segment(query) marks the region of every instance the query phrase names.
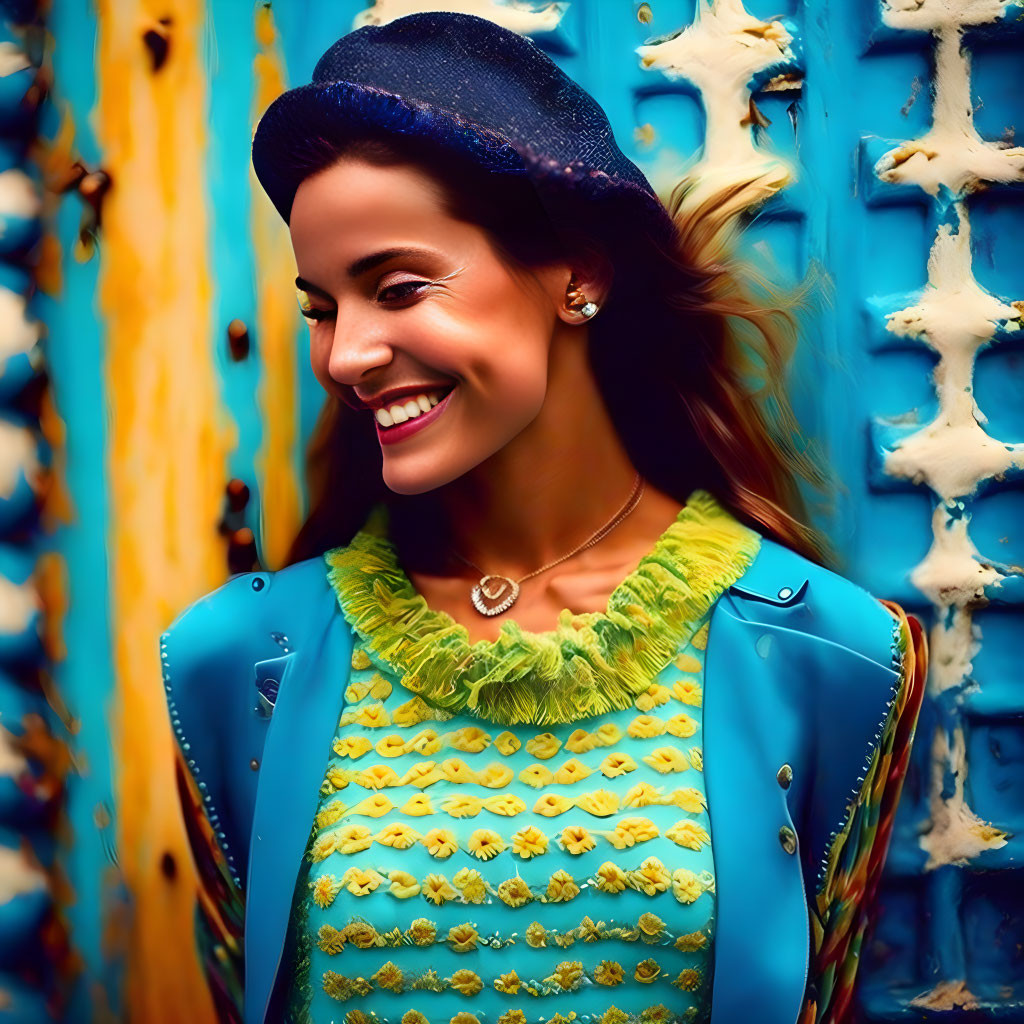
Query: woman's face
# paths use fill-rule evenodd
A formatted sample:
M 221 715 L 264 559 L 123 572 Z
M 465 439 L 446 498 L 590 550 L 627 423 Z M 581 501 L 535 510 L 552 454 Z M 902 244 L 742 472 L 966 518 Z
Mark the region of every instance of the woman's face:
M 483 228 L 453 218 L 445 209 L 440 188 L 428 174 L 413 165 L 377 166 L 358 159 L 344 159 L 303 181 L 295 197 L 289 226 L 299 274 L 299 301 L 310 327 L 312 369 L 323 388 L 374 418 L 383 456 L 383 482 L 397 494 L 421 494 L 458 478 L 504 448 L 538 416 L 547 395 L 549 354 L 559 319 L 574 320 L 563 305 L 571 268 L 561 263 L 528 273 L 509 265 L 499 256 Z

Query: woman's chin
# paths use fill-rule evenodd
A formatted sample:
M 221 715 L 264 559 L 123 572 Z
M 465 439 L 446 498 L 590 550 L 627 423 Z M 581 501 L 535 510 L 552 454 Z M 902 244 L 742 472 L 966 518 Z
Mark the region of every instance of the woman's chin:
M 452 467 L 433 464 L 426 465 L 398 464 L 413 461 L 385 458 L 382 470 L 382 478 L 386 487 L 395 494 L 411 496 L 430 492 L 462 476 L 471 467 L 465 466 Z

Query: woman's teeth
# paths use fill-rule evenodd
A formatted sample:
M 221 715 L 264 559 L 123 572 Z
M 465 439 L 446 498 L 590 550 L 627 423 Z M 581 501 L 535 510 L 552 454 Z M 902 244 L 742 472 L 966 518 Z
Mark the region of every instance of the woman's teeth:
M 381 426 L 386 428 L 415 418 L 428 411 L 440 401 L 440 394 L 436 392 L 431 392 L 412 396 L 403 402 L 389 407 L 376 410 L 375 415 L 376 420 Z

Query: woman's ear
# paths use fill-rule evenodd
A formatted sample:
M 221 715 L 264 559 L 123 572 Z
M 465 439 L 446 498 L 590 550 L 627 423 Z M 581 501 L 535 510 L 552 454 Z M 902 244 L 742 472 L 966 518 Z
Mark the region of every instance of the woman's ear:
M 613 274 L 610 262 L 599 253 L 591 252 L 574 259 L 571 265 L 566 267 L 563 276 L 564 286 L 557 313 L 561 319 L 570 324 L 577 324 L 585 322 L 595 315 L 607 298 L 611 288 Z

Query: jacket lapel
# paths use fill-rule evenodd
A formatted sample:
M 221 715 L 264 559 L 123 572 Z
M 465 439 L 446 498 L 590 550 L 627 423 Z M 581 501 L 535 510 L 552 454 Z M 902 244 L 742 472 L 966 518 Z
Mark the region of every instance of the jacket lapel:
M 245 930 L 246 1024 L 264 1024 L 291 912 L 294 883 L 310 833 L 320 788 L 343 699 L 351 653 L 351 636 L 331 598 L 310 613 L 320 617 L 290 661 L 286 675 L 281 680 L 274 701 L 259 774 L 250 847 Z

